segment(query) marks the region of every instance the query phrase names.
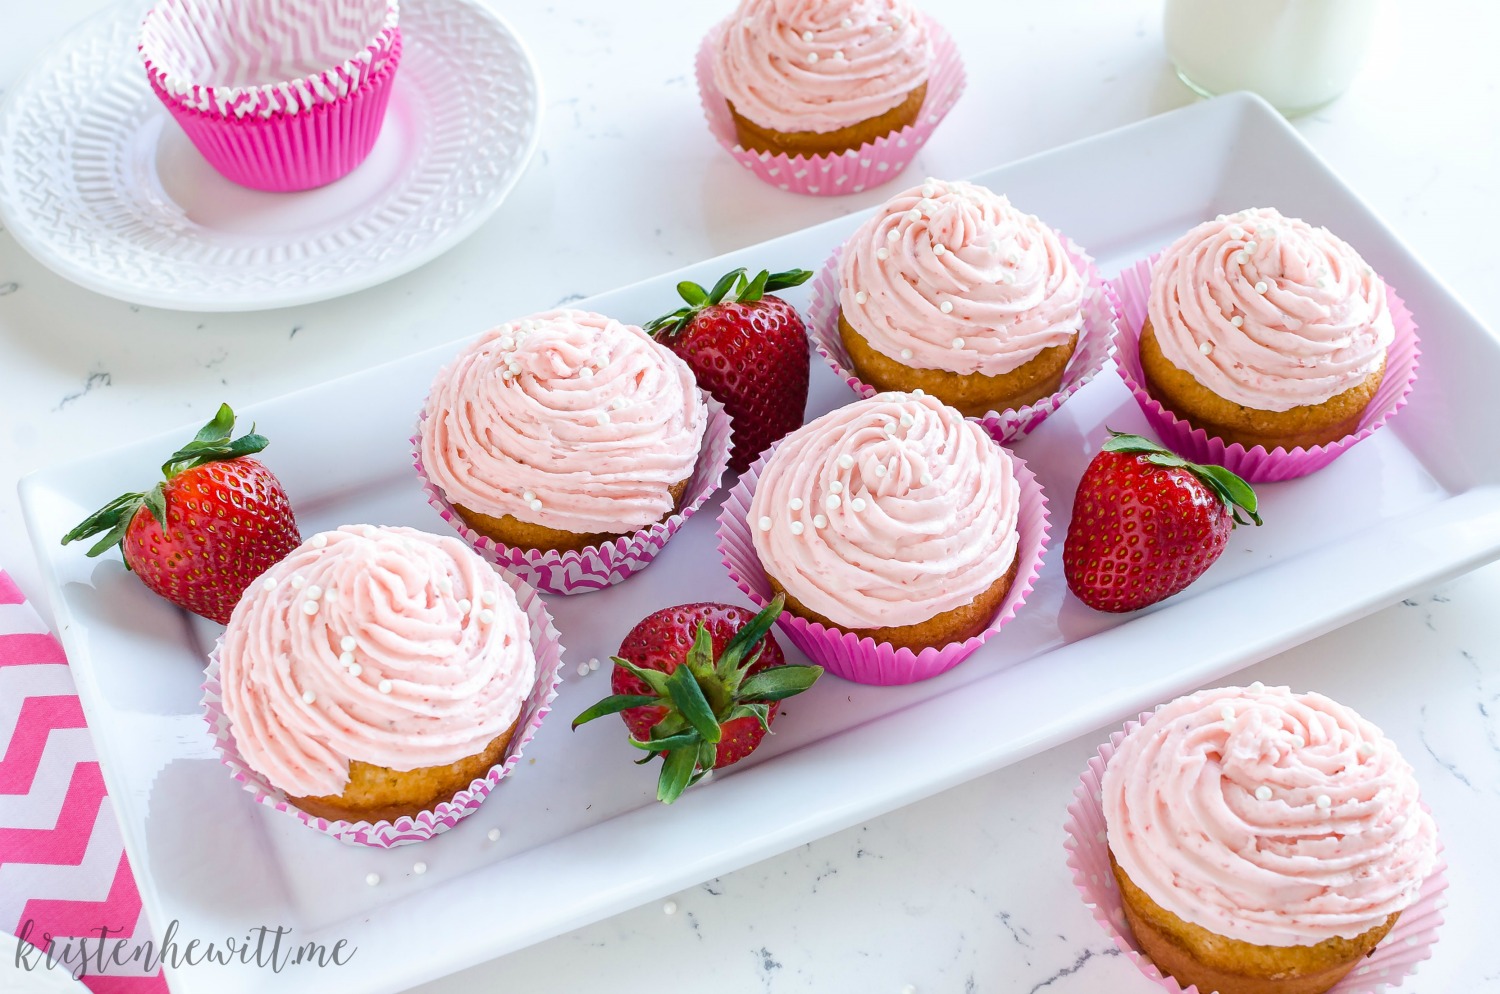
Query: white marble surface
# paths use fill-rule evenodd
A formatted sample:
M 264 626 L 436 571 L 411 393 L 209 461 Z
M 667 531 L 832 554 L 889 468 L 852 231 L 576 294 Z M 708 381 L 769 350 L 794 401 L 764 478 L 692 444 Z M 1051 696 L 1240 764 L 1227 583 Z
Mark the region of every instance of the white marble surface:
M 34 592 L 37 572 L 14 497 L 15 479 L 51 462 L 205 417 L 222 398 L 241 406 L 478 330 L 497 319 L 596 292 L 879 202 L 891 189 L 827 201 L 791 197 L 757 183 L 726 158 L 703 130 L 689 66 L 697 39 L 727 4 L 494 1 L 533 46 L 547 85 L 543 150 L 511 199 L 474 237 L 436 262 L 376 290 L 319 305 L 245 315 L 198 315 L 139 309 L 82 291 L 50 274 L 0 234 L 0 564 Z M 1075 896 L 1062 861 L 1060 821 L 1078 772 L 1108 728 L 1040 756 L 811 845 L 677 895 L 674 915 L 652 904 L 419 989 L 425 994 L 495 989 L 599 994 L 670 981 L 678 990 L 922 992 L 1146 992 L 1156 989 L 1115 953 Z M 1500 870 L 1493 842 L 1500 804 L 1500 567 L 1490 567 L 1255 667 L 1243 676 L 1327 692 L 1383 725 L 1416 766 L 1449 848 L 1452 911 L 1433 958 L 1402 991 L 1500 991 L 1500 963 L 1485 950 Z M 1457 0 L 1389 6 L 1371 64 L 1346 97 L 1297 125 L 1317 149 L 1492 327 L 1500 327 L 1488 234 L 1500 226 L 1500 64 L 1491 57 L 1500 8 Z M 956 177 L 1186 103 L 1161 54 L 1158 1 L 1116 0 L 995 4 L 932 0 L 926 6 L 962 38 L 971 87 L 917 163 L 919 172 Z M 15 80 L 30 56 L 102 4 L 96 0 L 14 4 L 0 33 L 0 86 Z

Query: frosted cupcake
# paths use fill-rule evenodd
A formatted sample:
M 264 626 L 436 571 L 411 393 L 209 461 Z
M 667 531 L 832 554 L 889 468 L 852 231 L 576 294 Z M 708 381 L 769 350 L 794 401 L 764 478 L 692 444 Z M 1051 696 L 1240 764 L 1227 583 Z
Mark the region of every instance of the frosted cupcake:
M 529 624 L 510 585 L 462 541 L 409 529 L 354 525 L 313 536 L 249 587 L 230 618 L 218 656 L 223 709 L 239 756 L 299 808 L 320 818 L 386 822 L 435 808 L 501 763 L 537 674 Z
M 982 427 L 928 395 L 885 393 L 827 413 L 784 438 L 761 469 L 748 512 L 755 552 L 773 589 L 785 593 L 787 610 L 809 621 L 915 651 L 962 641 L 988 628 L 1016 576 L 1020 490 L 1009 454 L 991 440 Z
M 473 530 L 503 544 L 525 549 L 573 550 L 596 546 L 669 518 L 679 509 L 704 441 L 709 411 L 687 364 L 640 329 L 595 313 L 560 309 L 488 330 L 434 380 L 419 429 L 419 450 L 425 474 Z
M 740 145 L 748 149 L 775 154 L 818 156 L 855 149 L 914 123 L 921 111 L 935 55 L 924 18 L 903 0 L 742 0 L 725 24 L 712 65 L 714 84 L 728 102 Z
M 880 390 L 924 390 L 971 417 L 1018 408 L 1057 392 L 1084 325 L 1087 282 L 1054 230 L 982 186 L 931 179 L 892 198 L 848 239 L 839 258 L 839 336 L 860 379 Z
M 1139 342 L 1146 390 L 1169 411 L 1227 444 L 1290 450 L 1328 444 L 1353 433 L 1383 379 L 1387 350 L 1396 335 L 1384 284 L 1350 246 L 1327 231 L 1267 208 L 1244 211 L 1198 225 L 1165 251 L 1152 271 L 1147 317 Z
M 1317 994 L 1332 987 L 1385 937 L 1402 911 L 1412 905 L 1436 863 L 1436 828 L 1421 804 L 1412 770 L 1378 728 L 1324 696 L 1256 685 L 1207 691 L 1172 701 L 1122 740 L 1103 776 L 1103 805 L 1111 860 L 1131 930 L 1151 961 L 1183 985 L 1224 994 Z

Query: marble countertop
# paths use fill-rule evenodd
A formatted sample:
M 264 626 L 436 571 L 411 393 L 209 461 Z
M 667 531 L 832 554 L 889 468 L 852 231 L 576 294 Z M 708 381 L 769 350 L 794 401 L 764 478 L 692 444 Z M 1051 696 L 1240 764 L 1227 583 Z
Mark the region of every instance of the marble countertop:
M 880 202 L 891 188 L 838 199 L 796 198 L 762 185 L 726 157 L 703 129 L 689 62 L 699 37 L 727 4 L 493 1 L 533 47 L 545 81 L 545 127 L 538 157 L 509 200 L 478 233 L 439 260 L 379 288 L 323 304 L 249 314 L 201 315 L 133 307 L 82 290 L 53 275 L 0 233 L 0 562 L 27 591 L 38 592 L 37 571 L 14 496 L 16 479 L 35 468 L 205 418 L 223 398 L 242 406 L 477 331 L 499 319 L 601 291 Z M 601 994 L 670 978 L 678 989 L 737 992 L 1149 992 L 1156 989 L 1116 952 L 1078 900 L 1063 863 L 1061 821 L 1079 771 L 1111 729 L 1104 728 L 1024 762 L 736 873 L 417 989 L 426 994 L 495 989 Z M 1500 565 L 1419 595 L 1254 667 L 1240 677 L 1323 691 L 1381 724 L 1415 766 L 1442 829 L 1450 865 L 1450 912 L 1432 959 L 1401 989 L 1500 992 L 1500 964 L 1480 952 L 1500 876 L 1493 840 L 1500 802 Z M 1500 327 L 1487 234 L 1500 228 L 1500 66 L 1488 50 L 1500 31 L 1500 8 L 1454 0 L 1387 7 L 1370 64 L 1346 97 L 1295 124 L 1316 148 L 1490 327 Z M 1160 2 L 989 4 L 930 0 L 924 5 L 963 39 L 970 89 L 913 167 L 924 174 L 958 177 L 1187 103 L 1161 52 Z M 58 0 L 10 14 L 0 38 L 0 87 L 15 81 L 32 55 L 103 4 L 96 0 Z

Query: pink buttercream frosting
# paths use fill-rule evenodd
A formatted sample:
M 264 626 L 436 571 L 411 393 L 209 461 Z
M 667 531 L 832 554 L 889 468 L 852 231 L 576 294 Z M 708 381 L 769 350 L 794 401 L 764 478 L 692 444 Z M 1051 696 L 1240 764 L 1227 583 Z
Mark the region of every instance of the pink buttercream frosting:
M 1375 371 L 1395 336 L 1384 283 L 1350 246 L 1329 232 L 1266 207 L 1244 211 L 1198 225 L 1163 252 L 1153 271 L 1147 313 L 1164 357 L 1221 398 L 1253 409 L 1277 412 L 1323 403 L 1362 382 Z
M 812 421 L 783 439 L 760 472 L 749 513 L 755 549 L 764 569 L 807 608 L 846 628 L 869 628 L 917 624 L 971 602 L 1008 572 L 1017 554 L 1020 492 L 1010 457 L 980 426 L 930 396 L 889 392 L 855 402 Z
M 508 583 L 462 541 L 406 528 L 354 525 L 314 535 L 250 586 L 234 610 L 219 650 L 222 705 L 238 750 L 249 765 L 291 796 L 336 795 L 346 787 L 351 760 L 399 770 L 445 765 L 479 753 L 515 722 L 534 681 L 536 666 L 527 618 Z
M 995 376 L 1011 372 L 1049 348 L 1073 343 L 1082 328 L 1085 281 L 1054 230 L 981 185 L 931 179 L 892 198 L 847 241 L 840 257 L 840 307 L 844 318 L 875 350 L 910 367 Z
M 924 19 L 905 0 L 744 0 L 721 26 L 712 69 L 715 85 L 741 115 L 761 126 L 785 133 L 806 132 L 827 133 L 878 117 L 902 103 L 912 91 L 927 81 L 935 54 Z
M 1333 937 L 1353 938 L 1412 904 L 1436 860 L 1436 828 L 1430 815 L 1421 807 L 1414 772 L 1376 726 L 1324 696 L 1256 685 L 1204 691 L 1168 703 L 1122 741 L 1109 761 L 1102 783 L 1109 849 L 1130 879 L 1165 910 L 1222 936 L 1267 946 L 1311 945 Z
M 653 524 L 674 510 L 670 488 L 692 476 L 707 427 L 708 410 L 688 365 L 640 329 L 595 313 L 560 309 L 492 328 L 466 349 L 435 378 L 420 427 L 420 451 L 426 475 L 452 503 L 491 516 L 509 515 L 522 521 L 576 533 L 625 533 Z

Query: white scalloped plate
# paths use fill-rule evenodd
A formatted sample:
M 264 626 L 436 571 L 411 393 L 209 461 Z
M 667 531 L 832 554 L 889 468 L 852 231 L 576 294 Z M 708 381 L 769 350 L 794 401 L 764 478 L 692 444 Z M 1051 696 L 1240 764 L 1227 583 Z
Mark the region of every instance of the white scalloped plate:
M 431 260 L 470 234 L 495 210 L 522 174 L 534 151 L 540 130 L 540 90 L 533 62 L 524 44 L 503 20 L 473 0 L 423 0 L 402 8 L 403 57 L 382 132 L 369 158 L 347 177 L 320 189 L 288 195 L 251 191 L 222 178 L 199 155 L 151 92 L 136 51 L 136 34 L 148 3 L 124 3 L 89 19 L 35 63 L 0 108 L 0 219 L 23 247 L 55 272 L 89 289 L 130 302 L 172 309 L 222 311 L 267 309 L 331 298 L 379 284 Z

